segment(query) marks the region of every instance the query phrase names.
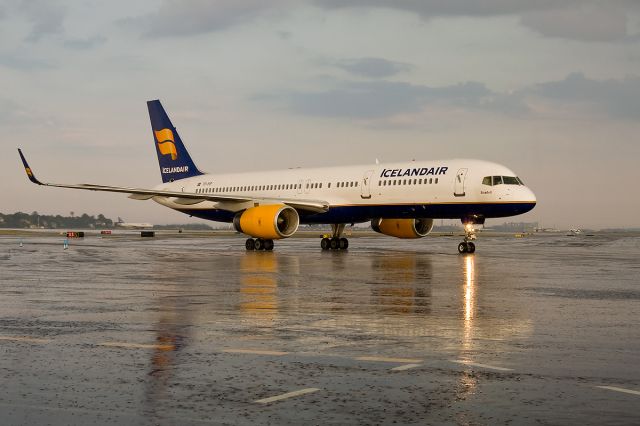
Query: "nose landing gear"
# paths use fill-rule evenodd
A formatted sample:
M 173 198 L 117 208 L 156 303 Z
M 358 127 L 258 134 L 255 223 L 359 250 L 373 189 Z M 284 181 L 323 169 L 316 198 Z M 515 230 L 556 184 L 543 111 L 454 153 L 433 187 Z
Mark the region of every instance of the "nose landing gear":
M 461 242 L 458 246 L 458 252 L 461 254 L 470 253 L 474 253 L 475 251 L 475 244 L 472 242 Z
M 475 253 L 475 244 L 471 241 L 476 239 L 475 231 L 474 227 L 472 223 L 467 223 L 464 225 L 465 233 L 465 237 L 463 242 L 458 245 L 458 251 L 460 254 L 471 253 Z

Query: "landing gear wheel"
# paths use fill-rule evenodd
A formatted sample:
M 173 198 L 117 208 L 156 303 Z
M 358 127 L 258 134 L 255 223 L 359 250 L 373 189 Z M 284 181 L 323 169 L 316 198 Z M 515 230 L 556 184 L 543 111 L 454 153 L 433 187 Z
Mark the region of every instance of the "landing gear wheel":
M 464 242 L 461 242 L 458 246 L 458 252 L 461 254 L 467 253 L 468 251 L 468 243 Z M 475 250 L 475 247 L 474 248 Z
M 247 251 L 253 251 L 255 248 L 255 241 L 251 238 L 250 238 L 246 240 L 245 247 Z
M 347 249 L 349 244 L 348 239 L 344 238 L 340 238 L 339 241 L 339 247 L 341 250 L 345 250 Z
M 268 251 L 272 251 L 274 247 L 274 243 L 273 240 L 269 239 L 265 240 L 264 241 L 264 250 Z
M 258 251 L 261 250 L 263 250 L 265 247 L 265 241 L 260 238 L 254 240 L 254 249 Z
M 322 250 L 329 250 L 331 247 L 331 240 L 328 238 L 323 238 L 321 241 L 321 246 Z
M 475 251 L 475 244 L 472 242 L 468 242 L 467 245 L 468 245 L 467 252 L 470 253 L 474 253 Z
M 337 238 L 332 238 L 330 241 L 330 248 L 333 250 L 337 250 L 339 247 L 339 239 Z

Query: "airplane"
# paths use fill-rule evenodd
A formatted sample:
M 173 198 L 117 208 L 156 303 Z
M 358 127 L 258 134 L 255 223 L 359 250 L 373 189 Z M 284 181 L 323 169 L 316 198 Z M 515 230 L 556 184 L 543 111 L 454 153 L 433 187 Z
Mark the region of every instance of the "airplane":
M 121 219 L 123 218 L 118 217 L 118 221 L 114 223 L 115 227 L 119 227 L 125 229 L 149 229 L 153 228 L 153 224 L 147 223 L 131 223 L 125 222 Z
M 151 189 L 90 184 L 44 183 L 37 179 L 19 147 L 19 154 L 30 181 L 38 185 L 85 190 L 124 193 L 134 200 L 153 200 L 162 205 L 194 217 L 233 224 L 235 229 L 249 237 L 245 243 L 246 250 L 273 250 L 275 240 L 291 237 L 301 224 L 330 224 L 332 229 L 331 238 L 323 237 L 320 245 L 323 250 L 346 250 L 350 242 L 342 236 L 346 224 L 370 222 L 373 230 L 384 235 L 415 240 L 427 236 L 433 228 L 435 219 L 461 219 L 465 232 L 464 240 L 458 244 L 458 253 L 475 253 L 475 225 L 484 224 L 486 218 L 508 217 L 526 213 L 536 206 L 536 196 L 513 171 L 499 164 L 473 159 L 414 161 L 400 163 L 250 172 L 226 174 L 203 173 L 195 164 L 159 100 L 147 101 L 155 149 L 163 183 Z

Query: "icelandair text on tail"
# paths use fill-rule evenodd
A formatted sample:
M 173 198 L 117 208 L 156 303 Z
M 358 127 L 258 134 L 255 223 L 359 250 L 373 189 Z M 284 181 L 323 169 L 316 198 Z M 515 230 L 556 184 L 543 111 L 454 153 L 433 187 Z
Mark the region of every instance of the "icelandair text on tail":
M 164 167 L 162 168 L 162 172 L 163 174 L 180 173 L 185 173 L 189 171 L 189 167 L 187 166 L 182 166 L 178 167 Z

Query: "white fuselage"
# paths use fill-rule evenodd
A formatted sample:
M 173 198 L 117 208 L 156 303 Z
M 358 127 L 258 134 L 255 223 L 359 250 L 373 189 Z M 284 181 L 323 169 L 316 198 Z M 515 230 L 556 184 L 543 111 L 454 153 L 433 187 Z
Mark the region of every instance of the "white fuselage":
M 306 221 L 310 223 L 337 223 L 360 222 L 379 217 L 411 217 L 462 218 L 469 214 L 485 217 L 499 217 L 516 215 L 532 209 L 536 202 L 533 192 L 522 184 L 486 184 L 486 177 L 493 176 L 515 178 L 516 174 L 502 165 L 484 161 L 468 159 L 416 161 L 401 163 L 305 169 L 299 168 L 282 170 L 227 174 L 206 174 L 160 185 L 155 189 L 208 194 L 226 194 L 247 197 L 253 199 L 245 203 L 218 201 L 205 201 L 190 205 L 177 203 L 175 198 L 155 197 L 154 200 L 165 206 L 199 217 L 228 222 L 233 213 L 260 204 L 270 204 L 274 199 L 321 200 L 327 202 L 330 208 L 329 212 L 310 216 Z

